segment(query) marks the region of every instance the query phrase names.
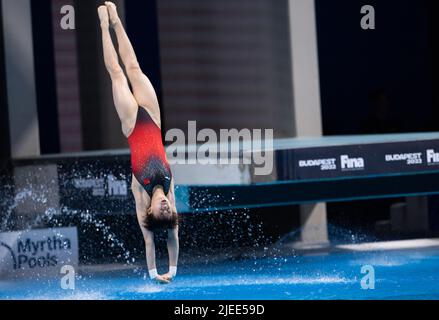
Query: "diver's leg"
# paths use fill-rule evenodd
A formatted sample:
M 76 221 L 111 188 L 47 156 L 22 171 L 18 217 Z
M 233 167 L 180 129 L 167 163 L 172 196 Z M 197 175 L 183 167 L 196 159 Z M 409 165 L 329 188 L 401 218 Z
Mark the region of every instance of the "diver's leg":
M 122 123 L 122 129 L 125 135 L 128 135 L 134 126 L 137 113 L 138 104 L 130 89 L 126 78 L 121 67 L 120 67 L 117 54 L 112 41 L 109 30 L 109 21 L 108 10 L 106 6 L 99 6 L 98 12 L 101 23 L 103 51 L 104 59 L 106 68 L 111 78 L 112 83 L 113 97 L 114 102 L 117 112 Z
M 119 64 L 118 56 L 113 44 L 110 33 L 109 28 L 109 19 L 108 10 L 106 6 L 100 6 L 98 9 L 98 13 L 100 21 L 102 34 L 103 55 L 106 68 L 112 80 L 114 78 L 118 78 L 123 75 L 123 71 Z
M 106 2 L 109 14 L 111 24 L 115 31 L 118 43 L 119 50 L 119 54 L 124 65 L 130 82 L 132 87 L 134 96 L 139 104 L 140 105 L 148 109 L 152 115 L 156 120 L 160 121 L 160 114 L 158 101 L 156 93 L 151 83 L 146 75 L 142 72 L 134 50 L 126 32 L 118 15 L 116 5 L 111 2 Z

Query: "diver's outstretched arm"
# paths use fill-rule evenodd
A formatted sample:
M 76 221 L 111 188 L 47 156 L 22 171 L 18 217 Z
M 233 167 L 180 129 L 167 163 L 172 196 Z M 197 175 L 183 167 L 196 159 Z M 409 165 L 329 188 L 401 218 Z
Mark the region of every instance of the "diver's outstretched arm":
M 150 278 L 158 282 L 164 283 L 168 283 L 170 280 L 162 276 L 157 273 L 156 262 L 155 250 L 154 233 L 148 230 L 146 230 L 143 232 L 145 240 L 146 255 L 147 265 Z
M 170 280 L 176 276 L 177 270 L 178 259 L 179 251 L 179 244 L 178 229 L 178 225 L 176 228 L 172 229 L 168 229 L 168 233 L 167 246 L 169 258 L 169 271 L 167 274 L 163 275 L 164 278 Z
M 176 276 L 177 270 L 179 251 L 179 245 L 178 224 L 177 227 L 173 229 L 168 229 L 168 234 L 167 245 L 169 260 L 169 272 L 162 277 L 171 280 Z M 174 184 L 174 178 L 171 182 L 170 190 L 167 196 L 170 202 L 171 202 L 172 210 L 177 213 L 175 197 Z
M 156 270 L 156 263 L 155 250 L 154 233 L 148 230 L 145 230 L 144 235 L 145 244 L 146 250 L 146 257 L 148 270 Z

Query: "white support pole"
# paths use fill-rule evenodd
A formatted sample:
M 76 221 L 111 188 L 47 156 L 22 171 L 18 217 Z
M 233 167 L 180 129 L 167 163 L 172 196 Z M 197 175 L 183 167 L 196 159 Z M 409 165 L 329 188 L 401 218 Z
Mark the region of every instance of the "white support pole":
M 1 0 L 4 38 L 5 61 L 6 77 L 7 99 L 9 119 L 11 154 L 12 158 L 16 158 L 40 155 L 39 132 L 35 80 L 32 25 L 31 10 L 30 0 Z
M 322 136 L 322 128 L 319 71 L 318 62 L 318 52 L 316 22 L 315 11 L 315 4 L 314 0 L 289 0 L 289 11 L 290 23 L 292 80 L 293 86 L 292 90 L 293 94 L 293 120 L 294 130 L 296 137 L 318 137 Z M 318 204 L 302 205 L 300 209 L 301 213 L 301 243 L 297 245 L 308 247 L 326 245 L 328 244 L 328 239 L 326 205 L 324 202 Z

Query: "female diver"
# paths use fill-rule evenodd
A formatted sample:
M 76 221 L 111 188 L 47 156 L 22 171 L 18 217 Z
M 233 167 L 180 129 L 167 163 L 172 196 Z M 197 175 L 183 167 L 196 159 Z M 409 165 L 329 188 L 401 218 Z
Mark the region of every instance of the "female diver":
M 122 132 L 127 137 L 131 152 L 132 178 L 132 191 L 135 200 L 137 217 L 145 242 L 147 264 L 150 278 L 162 283 L 169 283 L 176 275 L 179 250 L 178 229 L 178 218 L 175 203 L 173 178 L 162 141 L 160 111 L 156 93 L 148 78 L 141 70 L 133 48 L 118 15 L 116 5 L 111 2 L 106 2 L 98 10 L 102 32 L 103 51 L 106 68 L 111 78 L 114 103 L 122 125 Z M 167 247 L 169 256 L 169 272 L 163 275 L 157 273 L 155 254 L 154 232 L 159 229 L 168 229 Z M 110 35 L 110 25 L 114 30 L 117 38 L 119 53 L 127 74 L 128 81 L 119 63 L 118 56 Z M 129 86 L 128 79 L 132 88 L 132 92 Z

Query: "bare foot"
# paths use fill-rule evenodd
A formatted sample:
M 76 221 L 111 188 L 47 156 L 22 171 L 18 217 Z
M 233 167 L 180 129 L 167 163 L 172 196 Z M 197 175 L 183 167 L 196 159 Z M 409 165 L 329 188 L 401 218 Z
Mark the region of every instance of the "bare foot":
M 121 21 L 118 15 L 117 9 L 116 5 L 112 2 L 108 1 L 106 1 L 105 4 L 108 10 L 110 20 L 112 27 L 114 27 L 120 23 Z
M 109 19 L 108 10 L 106 6 L 103 5 L 98 7 L 98 15 L 101 23 L 101 27 L 109 27 Z

